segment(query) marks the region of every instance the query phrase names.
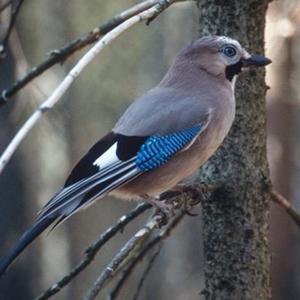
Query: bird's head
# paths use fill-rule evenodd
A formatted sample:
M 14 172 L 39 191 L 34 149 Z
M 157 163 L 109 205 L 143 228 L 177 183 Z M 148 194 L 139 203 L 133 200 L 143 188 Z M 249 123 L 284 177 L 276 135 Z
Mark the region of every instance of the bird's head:
M 269 64 L 272 61 L 262 55 L 254 54 L 250 54 L 242 47 L 238 41 L 224 36 L 206 36 L 199 39 L 194 42 L 188 47 L 184 49 L 183 54 L 190 59 L 200 68 L 215 76 L 223 76 L 230 81 L 233 81 L 234 77 L 239 74 L 242 70 L 244 68 L 252 66 L 257 67 L 261 67 Z

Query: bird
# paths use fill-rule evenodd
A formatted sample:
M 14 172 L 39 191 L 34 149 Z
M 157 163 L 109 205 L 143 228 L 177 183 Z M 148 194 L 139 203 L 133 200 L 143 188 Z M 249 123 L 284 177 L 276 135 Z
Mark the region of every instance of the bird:
M 75 166 L 62 187 L 40 211 L 35 222 L 21 237 L 12 250 L 0 263 L 0 275 L 4 274 L 9 266 L 32 241 L 51 225 L 55 227 L 77 212 L 93 203 L 98 199 L 108 194 L 124 199 L 143 200 L 150 203 L 167 215 L 171 212 L 169 206 L 156 197 L 165 191 L 174 189 L 186 178 L 191 175 L 209 159 L 221 144 L 231 128 L 235 115 L 235 101 L 234 90 L 236 79 L 243 69 L 251 66 L 262 67 L 270 64 L 271 60 L 262 55 L 248 53 L 237 40 L 224 36 L 211 35 L 197 39 L 181 50 L 158 85 L 136 99 L 128 108 L 110 132 L 98 141 Z

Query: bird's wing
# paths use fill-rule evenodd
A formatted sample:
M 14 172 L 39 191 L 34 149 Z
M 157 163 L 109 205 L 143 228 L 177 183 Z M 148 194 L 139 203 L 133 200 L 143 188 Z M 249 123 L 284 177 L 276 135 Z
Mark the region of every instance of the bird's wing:
M 156 87 L 145 94 L 130 105 L 113 129 L 113 131 L 124 135 L 137 136 L 148 136 L 169 134 L 190 128 L 196 124 L 206 122 L 208 117 L 213 110 L 213 105 L 210 97 L 208 97 L 204 92 L 202 95 L 196 94 L 192 92 L 169 88 Z
M 57 220 L 59 223 L 82 208 L 90 204 L 95 200 L 126 183 L 132 180 L 141 174 L 158 168 L 163 165 L 178 152 L 183 151 L 189 146 L 206 127 L 209 121 L 208 117 L 204 122 L 200 122 L 189 128 L 168 134 L 143 137 L 133 136 L 127 136 L 115 133 L 111 133 L 98 142 L 74 168 L 66 182 L 64 188 L 57 193 L 46 205 L 41 211 L 39 215 L 39 220 L 55 216 L 59 216 Z

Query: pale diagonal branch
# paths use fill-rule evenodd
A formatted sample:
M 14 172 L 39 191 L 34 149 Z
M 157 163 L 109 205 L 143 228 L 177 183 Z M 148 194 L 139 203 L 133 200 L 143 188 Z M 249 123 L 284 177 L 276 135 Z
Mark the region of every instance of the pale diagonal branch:
M 147 0 L 132 7 L 111 18 L 111 19 L 99 26 L 86 33 L 82 37 L 77 38 L 60 48 L 55 50 L 51 51 L 49 57 L 41 63 L 33 68 L 26 74 L 21 78 L 15 82 L 9 87 L 1 91 L 0 100 L 0 106 L 6 103 L 10 97 L 14 95 L 28 84 L 37 77 L 43 73 L 54 65 L 58 63 L 62 63 L 70 56 L 76 52 L 91 44 L 96 42 L 101 37 L 131 17 L 151 7 L 156 4 L 160 0 Z
M 153 266 L 154 262 L 158 256 L 161 250 L 163 240 L 170 236 L 171 233 L 177 226 L 182 220 L 185 214 L 185 212 L 181 211 L 172 221 L 167 227 L 164 231 L 163 231 L 157 236 L 145 247 L 144 252 L 144 257 L 154 246 L 158 245 L 157 249 L 156 250 L 152 255 L 138 283 L 136 291 L 133 297 L 133 300 L 137 300 L 142 289 L 143 285 Z
M 117 283 L 110 293 L 108 297 L 109 300 L 116 300 L 122 288 L 132 273 L 137 264 L 142 261 L 145 256 L 156 246 L 158 246 L 158 251 L 157 256 L 162 246 L 162 241 L 168 237 L 173 229 L 178 225 L 184 216 L 185 212 L 181 211 L 177 216 L 173 218 L 169 224 L 157 235 L 144 246 L 139 252 L 136 256 L 131 259 L 127 266 L 123 270 L 119 279 Z M 146 271 L 149 266 L 148 265 L 142 277 L 147 276 Z M 138 289 L 141 288 L 143 283 L 138 283 Z M 151 259 L 149 260 L 150 265 L 153 261 L 150 263 Z M 153 256 L 152 259 L 156 259 Z M 144 277 L 143 281 L 146 279 Z
M 102 50 L 122 33 L 133 26 L 143 21 L 152 20 L 173 3 L 179 0 L 160 0 L 156 5 L 130 18 L 119 25 L 105 35 L 82 57 L 65 78 L 53 92 L 48 99 L 43 102 L 29 118 L 17 133 L 5 150 L 0 158 L 0 175 L 3 170 L 18 147 L 23 140 L 43 115 L 46 112 L 52 108 L 61 98 L 70 86 L 83 70 Z
M 144 242 L 150 235 L 156 227 L 158 227 L 159 223 L 157 218 L 151 218 L 144 227 L 137 231 L 135 235 L 127 241 L 127 242 L 107 266 L 94 283 L 84 299 L 87 300 L 94 300 L 98 294 L 105 285 L 109 279 L 113 277 L 118 269 L 121 265 L 137 247 L 143 244 Z

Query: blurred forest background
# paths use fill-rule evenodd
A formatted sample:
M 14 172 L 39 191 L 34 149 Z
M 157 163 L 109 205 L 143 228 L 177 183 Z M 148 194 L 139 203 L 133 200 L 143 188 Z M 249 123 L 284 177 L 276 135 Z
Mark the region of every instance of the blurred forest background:
M 101 53 L 76 81 L 60 103 L 42 119 L 22 144 L 0 178 L 0 256 L 5 255 L 17 239 L 34 220 L 36 213 L 62 184 L 70 169 L 89 147 L 108 131 L 125 109 L 137 96 L 158 83 L 179 50 L 192 40 L 198 38 L 198 17 L 196 4 L 191 2 L 174 5 L 148 26 L 139 25 L 125 33 Z M 300 211 L 300 16 L 300 2 L 296 0 L 277 0 L 270 4 L 267 17 L 266 38 L 266 53 L 274 62 L 267 69 L 267 83 L 271 88 L 267 93 L 268 116 L 268 153 L 273 181 L 276 189 L 293 202 L 294 206 Z M 25 2 L 18 16 L 16 27 L 10 38 L 8 58 L 0 61 L 0 89 L 4 89 L 45 58 L 50 51 L 60 47 L 138 1 L 73 0 L 69 1 L 33 0 Z M 76 215 L 49 235 L 38 239 L 23 254 L 0 282 L 0 300 L 32 299 L 65 274 L 80 260 L 83 251 L 99 234 L 116 221 L 119 216 L 132 209 L 136 204 L 105 198 L 86 211 Z M 198 233 L 201 228 L 201 216 L 194 218 L 187 217 L 166 242 L 142 292 L 141 299 L 199 299 L 199 293 L 203 289 L 202 258 L 201 240 Z M 283 211 L 277 205 L 272 204 L 271 222 L 273 299 L 300 300 L 300 231 Z M 24 89 L 5 106 L 0 108 L 0 152 L 4 150 L 8 143 L 36 106 L 50 94 L 84 52 L 78 52 L 62 65 L 56 65 Z M 81 299 L 98 274 L 119 248 L 148 216 L 142 216 L 104 247 L 91 266 L 53 299 Z M 120 299 L 127 299 L 135 287 L 134 279 L 139 278 L 143 263 L 141 263 Z M 4 29 L 0 26 L 0 36 Z

